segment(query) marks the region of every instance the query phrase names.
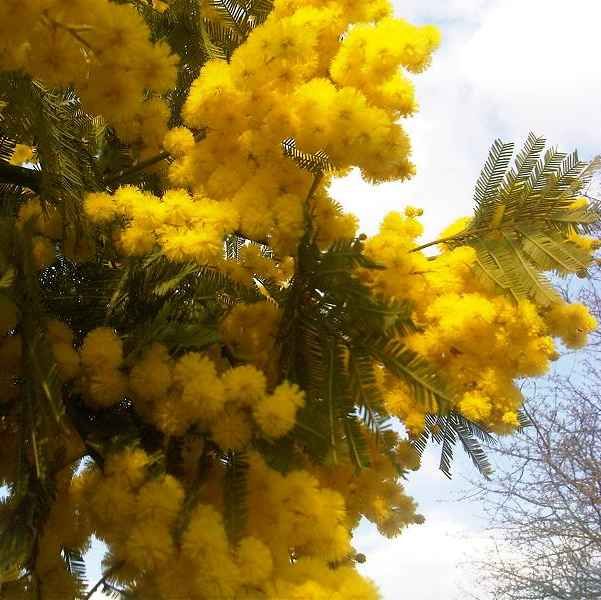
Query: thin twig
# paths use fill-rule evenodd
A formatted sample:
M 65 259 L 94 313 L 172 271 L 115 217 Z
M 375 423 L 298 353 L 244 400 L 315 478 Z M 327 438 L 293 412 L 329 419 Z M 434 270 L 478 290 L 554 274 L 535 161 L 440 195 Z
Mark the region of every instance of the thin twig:
M 11 164 L 0 159 L 0 183 L 5 183 L 30 188 L 32 191 L 39 192 L 41 184 L 41 172 L 37 170 Z
M 120 561 L 114 565 L 104 573 L 102 577 L 96 583 L 88 592 L 84 598 L 84 600 L 90 600 L 93 595 L 104 582 L 117 570 L 123 566 L 124 562 Z
M 130 168 L 120 170 L 120 171 L 112 175 L 103 178 L 102 183 L 106 186 L 110 186 L 116 184 L 132 175 L 137 173 L 163 160 L 167 159 L 170 155 L 167 151 L 162 151 L 161 153 L 142 161 L 135 161 Z

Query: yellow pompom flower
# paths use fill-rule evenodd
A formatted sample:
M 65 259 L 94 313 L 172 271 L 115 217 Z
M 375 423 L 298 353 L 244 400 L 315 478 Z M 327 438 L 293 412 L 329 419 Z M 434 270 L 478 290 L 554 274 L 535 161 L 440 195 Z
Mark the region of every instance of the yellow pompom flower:
M 184 127 L 176 127 L 169 130 L 163 141 L 164 148 L 175 158 L 180 158 L 191 152 L 195 144 L 194 136 L 190 130 Z
M 157 401 L 164 397 L 171 384 L 172 379 L 171 375 L 172 369 L 169 354 L 166 347 L 160 344 L 156 343 L 151 346 L 140 360 L 131 369 L 129 375 L 129 386 L 137 401 L 145 403 Z
M 113 197 L 109 194 L 103 192 L 87 193 L 84 199 L 84 212 L 93 223 L 101 223 L 108 222 L 114 219 L 117 214 L 117 207 Z
M 81 370 L 80 358 L 78 353 L 76 352 L 71 343 L 59 342 L 50 343 L 59 376 L 62 381 L 71 381 L 79 375 Z
M 81 350 L 81 358 L 83 366 L 94 370 L 95 368 L 108 367 L 116 368 L 121 365 L 123 358 L 123 343 L 114 330 L 108 327 L 99 327 L 89 332 L 85 338 Z
M 227 410 L 222 414 L 211 425 L 211 434 L 214 441 L 224 450 L 240 450 L 247 446 L 250 441 L 252 433 L 251 426 L 249 419 L 244 412 L 237 410 Z
M 150 465 L 150 460 L 148 456 L 142 449 L 130 448 L 117 453 L 110 454 L 105 463 L 104 472 L 106 476 L 119 480 L 129 488 L 134 488 L 140 485 L 143 481 L 145 477 L 145 469 Z
M 184 490 L 178 480 L 168 474 L 158 479 L 147 482 L 138 492 L 136 503 L 138 514 L 137 518 L 142 526 L 151 522 L 153 527 L 157 524 L 172 526 L 180 511 L 184 497 Z
M 589 200 L 588 198 L 584 196 L 580 196 L 570 203 L 569 208 L 570 210 L 575 211 L 580 210 L 589 206 Z
M 85 397 L 86 401 L 94 408 L 106 408 L 118 403 L 123 399 L 127 391 L 128 381 L 126 375 L 117 369 L 109 366 L 104 366 L 98 365 L 92 372 L 89 377 L 88 392 Z
M 201 504 L 196 507 L 191 516 L 186 530 L 183 535 L 181 544 L 184 551 L 189 558 L 202 560 L 203 558 L 212 553 L 221 554 L 225 554 L 229 553 L 229 546 L 221 514 L 216 509 L 211 506 Z
M 398 444 L 395 446 L 394 451 L 395 457 L 402 467 L 411 470 L 415 470 L 419 469 L 421 460 L 418 452 L 412 444 L 407 440 L 400 440 Z
M 9 161 L 11 165 L 22 165 L 22 164 L 30 161 L 33 157 L 34 152 L 32 147 L 24 144 L 16 144 L 15 148 L 11 157 Z
M 464 394 L 458 406 L 461 413 L 469 419 L 475 421 L 481 421 L 487 418 L 491 412 L 491 406 L 490 399 L 476 391 L 472 391 Z
M 224 373 L 222 380 L 225 388 L 225 392 L 227 400 L 238 404 L 253 407 L 266 394 L 266 378 L 262 371 L 251 365 L 246 365 L 230 369 Z
M 253 586 L 260 585 L 270 577 L 273 569 L 273 563 L 271 553 L 269 549 L 260 539 L 253 537 L 245 537 L 240 542 L 236 551 L 237 561 L 240 571 L 241 580 L 246 585 Z
M 125 548 L 129 562 L 140 570 L 155 570 L 165 564 L 175 554 L 175 549 L 170 531 L 166 524 L 159 522 L 153 522 L 151 527 L 147 522 L 136 524 L 129 533 L 125 544 Z
M 182 388 L 182 402 L 192 419 L 212 419 L 221 412 L 225 404 L 225 393 L 222 381 L 218 378 L 214 363 L 207 357 L 197 353 L 189 353 L 182 356 L 175 365 L 173 377 L 174 382 Z
M 588 334 L 592 332 L 597 326 L 597 322 L 584 305 L 579 304 L 555 303 L 545 317 L 546 321 L 552 334 L 561 337 L 564 342 L 568 347 L 575 348 L 582 347 L 586 342 Z
M 261 399 L 254 409 L 253 415 L 255 420 L 262 430 L 267 436 L 276 438 L 281 437 L 287 433 L 294 427 L 297 409 L 304 405 L 304 392 L 295 384 L 284 382 L 275 389 L 274 393 Z

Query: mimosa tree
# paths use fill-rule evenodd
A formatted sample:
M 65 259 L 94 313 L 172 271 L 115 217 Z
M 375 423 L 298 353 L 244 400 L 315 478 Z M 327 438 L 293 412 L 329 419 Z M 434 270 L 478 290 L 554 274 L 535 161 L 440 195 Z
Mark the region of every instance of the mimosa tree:
M 596 323 L 583 306 L 564 303 L 544 273 L 586 275 L 596 242 L 586 235 L 599 216 L 581 192 L 593 168 L 531 136 L 511 167 L 514 145 L 496 142 L 476 186 L 474 215 L 450 226 L 438 239 L 422 245 L 419 208 L 388 214 L 374 238 L 357 234 L 357 221 L 329 196 L 329 182 L 356 167 L 372 183 L 411 178 L 410 142 L 400 121 L 418 108 L 409 74 L 423 72 L 439 42 L 439 31 L 393 18 L 389 0 L 218 0 L 212 1 L 4 0 L 0 8 L 0 477 L 7 491 L 0 515 L 0 579 L 3 598 L 86 598 L 82 556 L 93 534 L 108 544 L 104 583 L 123 597 L 145 599 L 377 599 L 377 588 L 357 573 L 351 532 L 364 517 L 390 537 L 422 519 L 401 483 L 430 439 L 441 445 L 441 469 L 449 474 L 454 446 L 459 442 L 485 475 L 490 469 L 480 443 L 525 425 L 517 379 L 543 374 L 556 356 L 554 337 L 573 347 L 581 346 Z

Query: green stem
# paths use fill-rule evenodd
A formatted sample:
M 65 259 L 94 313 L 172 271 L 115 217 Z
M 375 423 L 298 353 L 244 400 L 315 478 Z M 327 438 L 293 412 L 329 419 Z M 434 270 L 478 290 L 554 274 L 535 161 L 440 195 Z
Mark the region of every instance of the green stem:
M 416 247 L 411 249 L 410 252 L 417 252 L 429 247 L 451 241 L 458 241 L 482 233 L 489 233 L 495 229 L 499 229 L 501 228 L 482 227 L 475 229 L 471 229 L 461 233 L 441 238 L 435 240 Z

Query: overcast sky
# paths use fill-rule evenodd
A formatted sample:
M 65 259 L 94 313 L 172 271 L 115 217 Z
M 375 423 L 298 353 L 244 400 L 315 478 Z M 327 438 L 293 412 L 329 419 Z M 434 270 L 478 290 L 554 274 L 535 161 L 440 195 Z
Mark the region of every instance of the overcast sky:
M 522 142 L 530 130 L 547 138 L 550 143 L 567 152 L 577 148 L 586 160 L 601 152 L 601 0 L 396 0 L 397 15 L 416 23 L 435 23 L 441 28 L 444 40 L 429 72 L 414 78 L 421 111 L 405 124 L 412 138 L 418 174 L 413 181 L 403 184 L 388 184 L 375 187 L 367 185 L 355 174 L 334 185 L 335 196 L 360 218 L 362 231 L 374 233 L 384 213 L 411 204 L 425 208 L 426 239 L 432 239 L 444 226 L 457 217 L 471 213 L 473 187 L 493 139 Z M 457 461 L 455 481 L 449 482 L 437 470 L 437 454 L 429 453 L 421 471 L 410 478 L 406 488 L 417 499 L 427 524 L 413 527 L 395 540 L 385 540 L 370 527 L 362 526 L 354 544 L 368 559 L 363 571 L 379 583 L 384 600 L 463 600 L 477 574 L 464 567 L 466 556 L 477 554 L 486 543 L 478 505 L 455 501 L 466 486 L 461 475 L 474 476 L 465 460 Z

